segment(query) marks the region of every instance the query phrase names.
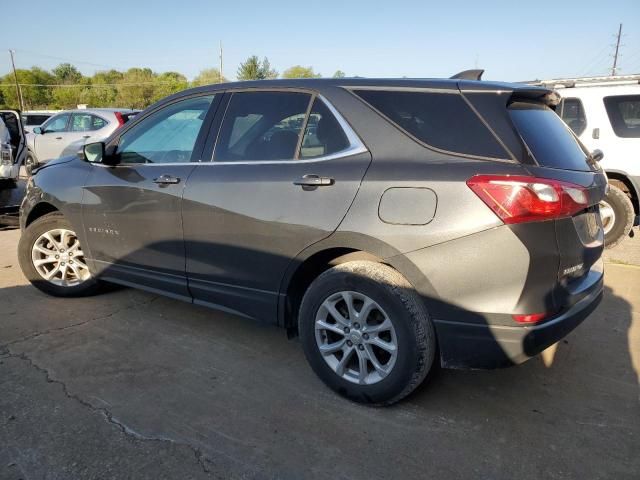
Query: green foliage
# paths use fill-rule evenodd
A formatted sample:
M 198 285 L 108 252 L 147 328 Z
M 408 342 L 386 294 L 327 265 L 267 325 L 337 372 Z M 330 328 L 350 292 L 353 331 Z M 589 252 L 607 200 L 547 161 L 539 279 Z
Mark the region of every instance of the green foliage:
M 55 83 L 55 77 L 48 72 L 37 67 L 33 67 L 29 70 L 21 69 L 17 69 L 16 73 L 20 84 L 29 84 L 34 86 L 21 86 L 22 96 L 25 103 L 25 108 L 30 109 L 45 108 L 52 102 L 51 89 L 47 87 L 37 86 Z M 2 99 L 3 108 L 19 108 L 20 104 L 17 96 L 14 77 L 13 73 L 9 73 L 0 79 L 0 83 L 7 86 L 0 88 Z
M 295 65 L 284 71 L 282 75 L 283 78 L 293 79 L 296 78 L 318 78 L 322 75 L 314 72 L 313 67 L 304 67 L 299 65 Z
M 203 70 L 196 76 L 191 84 L 193 87 L 198 86 L 214 84 L 227 82 L 228 81 L 225 77 L 221 77 L 219 69 L 215 68 L 212 68 Z
M 346 74 L 342 71 L 341 70 L 338 70 L 333 74 L 333 78 L 345 78 Z
M 53 74 L 60 83 L 70 84 L 77 83 L 82 79 L 82 75 L 77 68 L 69 63 L 62 63 L 53 69 L 52 72 Z
M 265 57 L 261 63 L 257 56 L 254 55 L 249 57 L 246 61 L 240 64 L 237 71 L 237 76 L 238 80 L 260 80 L 277 78 L 278 72 L 271 68 L 269 60 Z

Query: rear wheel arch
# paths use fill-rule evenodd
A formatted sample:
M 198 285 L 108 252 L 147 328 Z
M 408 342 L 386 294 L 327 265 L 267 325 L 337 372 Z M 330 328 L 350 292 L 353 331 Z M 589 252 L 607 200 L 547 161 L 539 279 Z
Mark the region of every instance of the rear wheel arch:
M 352 261 L 363 260 L 384 263 L 380 257 L 369 252 L 347 247 L 332 247 L 314 253 L 300 262 L 288 279 L 284 281 L 281 291 L 282 295 L 279 304 L 279 321 L 286 328 L 291 336 L 295 336 L 297 332 L 297 318 L 302 299 L 308 288 L 317 277 L 327 270 L 337 265 Z

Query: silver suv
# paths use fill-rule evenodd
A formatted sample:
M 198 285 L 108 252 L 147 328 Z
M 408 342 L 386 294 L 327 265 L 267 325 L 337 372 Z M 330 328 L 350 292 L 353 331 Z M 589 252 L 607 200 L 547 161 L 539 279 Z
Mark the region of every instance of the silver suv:
M 84 144 L 103 139 L 109 136 L 119 127 L 128 121 L 137 112 L 129 109 L 118 109 L 100 108 L 98 109 L 80 109 L 61 112 L 51 117 L 39 127 L 34 127 L 32 133 L 27 134 L 27 140 L 28 150 L 25 164 L 28 174 L 37 166 L 49 161 L 66 155 L 75 154 L 81 149 Z

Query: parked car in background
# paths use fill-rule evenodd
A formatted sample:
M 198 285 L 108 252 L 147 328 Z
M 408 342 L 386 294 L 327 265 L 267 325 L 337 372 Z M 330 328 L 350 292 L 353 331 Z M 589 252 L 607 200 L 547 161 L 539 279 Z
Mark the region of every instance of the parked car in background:
M 27 138 L 27 144 L 28 150 L 25 164 L 28 174 L 34 169 L 50 160 L 71 154 L 76 154 L 85 143 L 106 138 L 138 112 L 134 110 L 126 109 L 98 108 L 94 109 L 83 109 L 60 112 L 46 120 L 41 126 L 34 128 Z
M 598 209 L 608 182 L 597 162 L 549 106 L 558 97 L 546 88 L 457 79 L 425 80 L 314 79 L 228 83 L 190 89 L 159 102 L 101 142 L 85 145 L 82 154 L 53 161 L 34 173 L 21 208 L 20 266 L 35 288 L 64 298 L 98 292 L 103 280 L 136 287 L 240 315 L 276 323 L 298 334 L 312 369 L 334 390 L 356 401 L 389 405 L 410 393 L 423 381 L 434 361 L 452 368 L 491 368 L 524 362 L 564 337 L 592 312 L 603 296 L 602 252 L 604 237 Z
M 600 207 L 607 247 L 613 247 L 626 238 L 634 225 L 638 225 L 640 214 L 640 75 L 600 77 L 548 80 L 537 83 L 555 89 L 563 99 L 555 110 L 573 131 L 587 148 L 591 150 L 599 149 L 605 154 L 601 164 L 609 177 L 610 188 Z
M 59 111 L 25 111 L 21 114 L 23 126 L 25 133 L 30 133 L 32 129 L 41 125 L 50 117 Z
M 26 156 L 26 140 L 21 117 L 18 111 L 10 110 L 0 110 L 0 180 L 16 180 L 19 175 L 19 170 Z

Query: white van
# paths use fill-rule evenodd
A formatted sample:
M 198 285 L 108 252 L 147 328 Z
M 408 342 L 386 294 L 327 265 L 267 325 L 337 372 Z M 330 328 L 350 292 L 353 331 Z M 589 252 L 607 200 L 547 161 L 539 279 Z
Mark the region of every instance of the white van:
M 555 88 L 562 99 L 556 111 L 590 151 L 600 149 L 604 154 L 601 164 L 609 179 L 610 191 L 600 206 L 607 247 L 613 247 L 628 235 L 634 225 L 638 225 L 640 189 L 640 75 L 629 76 L 599 77 L 553 80 L 539 82 L 546 86 Z

